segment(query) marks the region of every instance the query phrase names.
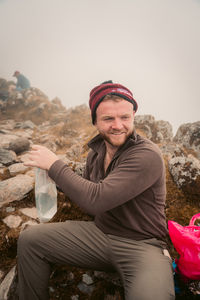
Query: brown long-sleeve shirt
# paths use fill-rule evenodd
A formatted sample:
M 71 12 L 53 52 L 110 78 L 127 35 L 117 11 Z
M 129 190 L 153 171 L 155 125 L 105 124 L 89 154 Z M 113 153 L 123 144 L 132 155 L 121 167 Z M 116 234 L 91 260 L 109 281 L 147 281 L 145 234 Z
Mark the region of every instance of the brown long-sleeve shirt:
M 86 212 L 95 216 L 95 223 L 104 233 L 121 236 L 138 240 L 152 238 L 164 239 L 166 235 L 167 231 L 164 209 L 166 189 L 165 184 L 165 170 L 163 160 L 159 148 L 150 141 L 134 133 L 126 142 L 115 154 L 104 175 L 104 167 L 105 143 L 99 135 L 94 138 L 88 145 L 92 150 L 89 154 L 87 160 L 84 178 L 76 174 L 61 160 L 57 160 L 51 167 L 49 171 L 49 175 L 70 199 L 82 208 Z

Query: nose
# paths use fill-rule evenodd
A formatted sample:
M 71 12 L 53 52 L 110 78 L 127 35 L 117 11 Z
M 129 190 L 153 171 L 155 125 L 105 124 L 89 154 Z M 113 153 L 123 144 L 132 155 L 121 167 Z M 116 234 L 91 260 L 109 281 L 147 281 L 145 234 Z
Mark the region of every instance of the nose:
M 120 119 L 117 118 L 113 120 L 112 124 L 112 128 L 116 130 L 121 130 L 123 127 L 122 123 Z

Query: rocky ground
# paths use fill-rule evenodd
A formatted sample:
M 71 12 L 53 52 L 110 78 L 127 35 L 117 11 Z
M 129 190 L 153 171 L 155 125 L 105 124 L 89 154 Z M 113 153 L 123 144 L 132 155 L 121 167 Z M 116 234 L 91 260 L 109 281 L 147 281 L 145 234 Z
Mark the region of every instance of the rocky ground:
M 35 206 L 34 186 L 35 182 L 34 169 L 23 166 L 23 162 L 27 159 L 27 153 L 33 143 L 45 145 L 60 156 L 64 161 L 70 164 L 74 171 L 81 175 L 83 171 L 86 157 L 88 152 L 87 142 L 97 133 L 91 124 L 89 108 L 84 105 L 75 108 L 67 109 L 63 106 L 60 100 L 56 98 L 51 101 L 38 89 L 32 88 L 22 92 L 14 92 L 8 95 L 9 82 L 0 78 L 0 236 L 0 299 L 17 299 L 16 244 L 20 232 L 30 225 L 38 224 L 37 212 Z M 166 121 L 157 121 L 152 115 L 139 115 L 134 119 L 137 132 L 147 137 L 159 145 L 164 157 L 166 165 L 167 192 L 166 215 L 168 220 L 173 220 L 182 225 L 188 225 L 190 218 L 199 211 L 200 189 L 200 121 L 192 124 L 182 124 L 173 138 L 171 125 Z M 88 270 L 83 270 L 66 266 L 52 266 L 52 272 L 49 286 L 50 300 L 61 299 L 106 299 L 123 299 L 123 289 L 117 275 Z M 58 211 L 50 222 L 60 222 L 68 219 L 91 220 L 91 217 L 85 214 L 68 199 L 62 192 L 58 190 Z M 197 299 L 200 292 L 200 286 L 199 281 L 193 281 L 186 284 L 180 281 L 181 293 L 176 295 L 176 299 Z M 178 255 L 169 239 L 168 243 L 170 252 L 173 258 L 178 257 Z

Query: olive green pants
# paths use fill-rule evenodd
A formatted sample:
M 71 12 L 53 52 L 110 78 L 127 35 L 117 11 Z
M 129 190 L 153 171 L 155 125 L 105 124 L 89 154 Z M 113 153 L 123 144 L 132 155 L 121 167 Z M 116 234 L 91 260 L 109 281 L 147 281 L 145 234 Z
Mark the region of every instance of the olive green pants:
M 167 250 L 163 251 L 160 241 L 153 239 L 138 241 L 111 235 L 107 235 L 97 228 L 94 222 L 74 221 L 67 221 L 67 222 L 43 224 L 32 226 L 21 233 L 18 242 L 18 267 L 19 289 L 19 300 L 44 300 L 49 299 L 48 290 L 48 283 L 51 270 L 49 263 L 62 264 L 66 264 L 94 270 L 112 271 L 117 271 L 120 275 L 123 282 L 126 300 L 168 300 L 175 299 L 171 258 L 166 255 Z

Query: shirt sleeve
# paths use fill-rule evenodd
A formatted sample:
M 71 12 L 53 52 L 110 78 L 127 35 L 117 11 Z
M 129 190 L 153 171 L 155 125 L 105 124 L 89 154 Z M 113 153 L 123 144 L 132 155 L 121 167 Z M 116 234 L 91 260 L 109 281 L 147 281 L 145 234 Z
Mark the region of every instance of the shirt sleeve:
M 61 160 L 57 160 L 51 167 L 49 171 L 49 175 L 70 199 L 83 209 L 86 212 L 92 215 L 99 214 L 119 206 L 128 201 L 133 199 L 150 187 L 158 180 L 163 173 L 163 162 L 161 156 L 155 151 L 147 149 L 147 150 L 136 153 L 133 151 L 129 151 L 120 162 L 117 167 L 114 168 L 105 179 L 97 183 L 92 182 L 87 179 L 83 178 L 75 173 Z

